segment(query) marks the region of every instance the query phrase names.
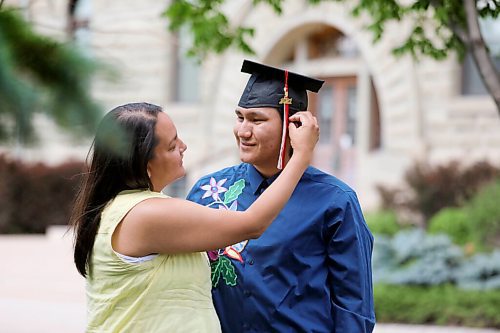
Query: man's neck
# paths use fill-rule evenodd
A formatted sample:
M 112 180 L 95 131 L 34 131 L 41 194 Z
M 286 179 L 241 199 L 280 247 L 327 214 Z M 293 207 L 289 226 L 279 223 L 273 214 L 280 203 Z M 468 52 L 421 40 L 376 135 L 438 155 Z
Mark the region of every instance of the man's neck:
M 258 172 L 265 178 L 269 178 L 275 175 L 280 171 L 276 166 L 274 167 L 265 167 L 254 165 L 253 165 Z
M 281 172 L 281 170 L 277 168 L 277 160 L 270 164 L 262 165 L 258 165 L 252 164 L 255 168 L 263 177 L 268 178 L 269 178 L 275 175 L 280 172 Z M 286 165 L 290 159 L 290 157 L 286 156 L 285 161 L 285 167 Z

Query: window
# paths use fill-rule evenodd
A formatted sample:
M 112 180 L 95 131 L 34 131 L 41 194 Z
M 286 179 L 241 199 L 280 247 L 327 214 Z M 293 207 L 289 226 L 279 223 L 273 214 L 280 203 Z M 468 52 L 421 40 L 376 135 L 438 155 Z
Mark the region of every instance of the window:
M 340 31 L 330 26 L 322 26 L 321 28 L 307 36 L 308 54 L 308 59 L 315 59 L 331 57 L 354 58 L 360 55 L 355 42 L 349 37 L 345 35 Z
M 382 147 L 381 129 L 380 118 L 380 113 L 378 99 L 375 86 L 372 78 L 370 81 L 371 90 L 370 117 L 370 125 L 369 146 L 369 150 L 372 151 L 376 150 Z
M 346 129 L 346 133 L 351 140 L 350 144 L 356 144 L 356 133 L 357 111 L 357 86 L 350 86 L 347 90 L 347 102 Z
M 332 118 L 334 117 L 335 109 L 335 104 L 333 98 L 333 88 L 326 86 L 319 91 L 318 116 L 320 129 L 321 127 L 320 143 L 330 143 L 333 132 L 332 134 Z
M 75 41 L 75 43 L 83 49 L 87 51 L 90 44 L 90 32 L 89 25 L 91 14 L 91 0 L 71 0 L 68 4 L 68 17 L 67 30 L 69 38 Z
M 470 52 L 468 52 L 462 65 L 462 95 L 486 95 L 488 92 L 482 80 L 478 69 Z M 484 40 L 490 51 L 494 65 L 496 66 L 497 70 L 500 70 L 500 21 L 492 19 L 483 19 L 479 21 Z
M 174 74 L 174 80 L 172 86 L 174 89 L 173 96 L 174 102 L 187 103 L 195 103 L 199 101 L 199 65 L 196 59 L 187 56 L 186 54 L 191 45 L 191 36 L 185 29 L 181 29 L 177 34 L 175 38 L 176 42 Z
M 311 104 L 311 110 L 317 115 L 321 131 L 319 144 L 316 146 L 314 165 L 328 172 L 332 172 L 340 176 L 341 179 L 348 179 L 354 170 L 356 163 L 356 134 L 358 108 L 357 107 L 357 82 L 356 77 L 331 77 L 325 79 L 325 84 L 322 88 L 317 96 L 310 96 L 317 101 Z
M 328 25 L 320 24 L 319 25 L 309 26 L 298 29 L 282 39 L 276 44 L 271 53 L 274 54 L 277 60 L 275 64 L 292 63 L 297 61 L 308 60 L 312 61 L 329 58 L 355 58 L 359 57 L 360 53 L 354 40 L 334 27 Z

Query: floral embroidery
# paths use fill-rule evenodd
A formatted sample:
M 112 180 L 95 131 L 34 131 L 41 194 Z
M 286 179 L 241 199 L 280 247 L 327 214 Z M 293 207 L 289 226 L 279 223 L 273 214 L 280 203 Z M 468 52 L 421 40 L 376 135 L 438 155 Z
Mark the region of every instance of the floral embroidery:
M 243 258 L 241 254 L 248 241 L 242 242 L 229 246 L 222 250 L 206 252 L 211 262 L 211 278 L 213 287 L 217 286 L 221 277 L 227 285 L 232 286 L 236 285 L 237 276 L 233 264 L 227 257 L 237 260 L 243 263 Z M 237 211 L 238 205 L 237 199 L 242 192 L 245 186 L 245 180 L 241 179 L 237 181 L 227 189 L 222 186 L 228 179 L 216 181 L 214 177 L 210 177 L 210 183 L 199 187 L 205 192 L 201 198 L 206 198 L 211 196 L 214 201 L 207 205 L 207 207 L 218 205 L 218 209 Z M 218 195 L 224 193 L 223 201 Z
M 231 258 L 239 261 L 242 263 L 243 263 L 243 259 L 240 253 L 235 248 L 231 246 L 227 246 L 224 250 L 223 254 Z
M 219 198 L 219 194 L 227 191 L 227 189 L 221 186 L 226 182 L 227 179 L 223 179 L 218 182 L 212 177 L 211 176 L 210 182 L 209 184 L 201 186 L 201 190 L 202 189 L 206 191 L 202 197 L 202 199 L 207 197 L 212 196 L 213 200 L 217 201 Z
M 226 284 L 230 286 L 235 286 L 236 284 L 237 276 L 233 265 L 229 259 L 221 255 L 217 261 L 211 263 L 211 278 L 213 287 L 216 287 L 218 284 L 221 276 L 222 276 Z
M 210 262 L 216 261 L 219 257 L 219 252 L 218 250 L 214 250 L 212 251 L 207 251 L 208 259 L 209 257 Z

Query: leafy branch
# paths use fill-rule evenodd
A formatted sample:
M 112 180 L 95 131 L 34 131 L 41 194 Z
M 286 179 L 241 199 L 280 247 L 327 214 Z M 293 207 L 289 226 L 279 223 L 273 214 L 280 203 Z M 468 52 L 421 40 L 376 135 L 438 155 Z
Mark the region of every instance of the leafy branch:
M 395 56 L 409 54 L 417 60 L 423 57 L 430 57 L 437 60 L 443 60 L 452 53 L 456 53 L 459 59 L 463 59 L 467 51 L 470 50 L 477 65 L 484 83 L 495 101 L 500 113 L 500 77 L 493 63 L 488 49 L 479 33 L 479 38 L 472 37 L 478 18 L 498 18 L 500 11 L 499 0 L 417 0 L 406 4 L 397 0 L 359 0 L 353 5 L 351 14 L 356 17 L 366 13 L 370 20 L 365 28 L 373 33 L 374 43 L 380 41 L 384 34 L 388 23 L 406 21 L 413 25 L 403 42 L 392 50 Z M 246 53 L 255 53 L 249 44 L 249 40 L 254 34 L 254 27 L 233 27 L 220 7 L 226 0 L 177 0 L 172 3 L 164 14 L 170 20 L 170 30 L 176 31 L 185 26 L 193 35 L 193 45 L 187 54 L 203 59 L 209 52 L 221 53 L 232 46 Z M 283 12 L 283 0 L 253 0 L 253 5 L 265 4 L 269 6 L 280 16 Z M 311 6 L 327 0 L 308 0 Z M 352 5 L 353 1 L 335 0 L 341 3 Z
M 98 66 L 95 62 L 79 53 L 75 47 L 35 33 L 29 23 L 24 20 L 17 9 L 1 7 L 3 0 L 0 5 L 0 139 L 16 137 L 22 142 L 32 142 L 35 136 L 32 122 L 34 113 L 44 113 L 55 120 L 58 125 L 79 132 L 92 131 L 101 115 L 100 109 L 90 96 L 89 88 L 92 75 L 97 71 Z

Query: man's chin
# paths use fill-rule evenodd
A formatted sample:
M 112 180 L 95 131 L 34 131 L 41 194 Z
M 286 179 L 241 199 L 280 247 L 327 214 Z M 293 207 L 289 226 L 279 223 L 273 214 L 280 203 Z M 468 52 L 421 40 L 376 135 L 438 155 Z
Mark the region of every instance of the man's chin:
M 240 159 L 242 162 L 252 164 L 254 162 L 254 158 L 248 154 L 244 153 L 241 153 L 240 151 Z

